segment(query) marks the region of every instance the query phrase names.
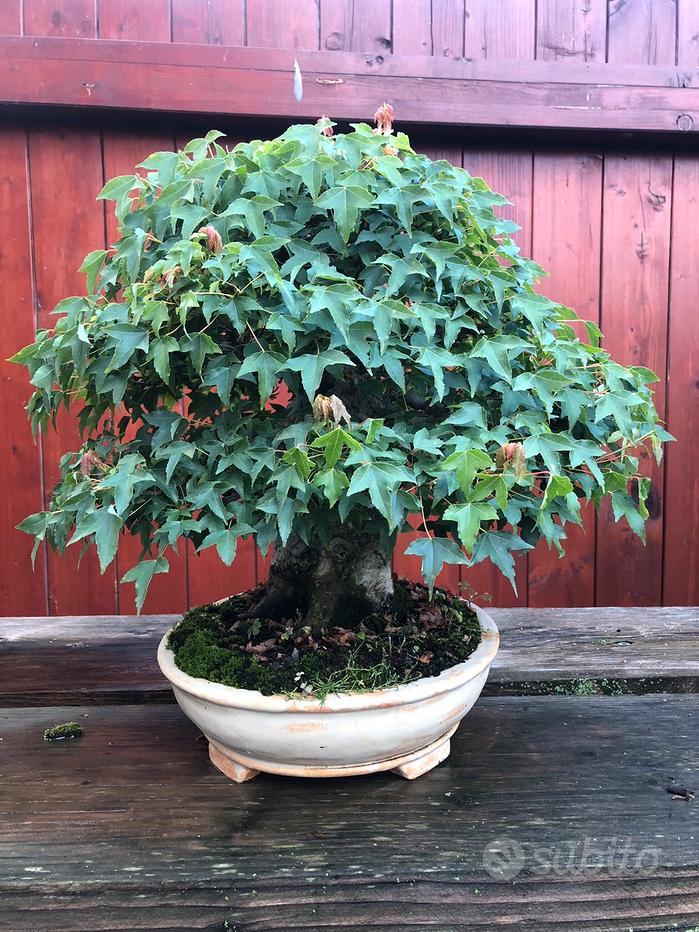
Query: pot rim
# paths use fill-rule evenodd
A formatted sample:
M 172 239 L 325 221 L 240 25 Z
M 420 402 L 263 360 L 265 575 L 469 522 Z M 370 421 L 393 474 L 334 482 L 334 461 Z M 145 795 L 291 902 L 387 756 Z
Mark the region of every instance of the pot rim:
M 264 695 L 258 691 L 231 687 L 186 674 L 176 666 L 173 653 L 167 646 L 168 636 L 175 626 L 169 629 L 160 641 L 157 652 L 157 661 L 162 672 L 174 687 L 196 698 L 220 706 L 264 712 L 292 712 L 305 713 L 344 712 L 390 708 L 426 700 L 462 686 L 477 676 L 492 663 L 499 646 L 499 631 L 493 619 L 481 608 L 470 603 L 480 622 L 482 637 L 478 646 L 466 661 L 446 669 L 437 676 L 427 677 L 399 686 L 363 692 L 331 694 L 322 702 L 317 699 L 288 699 L 283 695 Z

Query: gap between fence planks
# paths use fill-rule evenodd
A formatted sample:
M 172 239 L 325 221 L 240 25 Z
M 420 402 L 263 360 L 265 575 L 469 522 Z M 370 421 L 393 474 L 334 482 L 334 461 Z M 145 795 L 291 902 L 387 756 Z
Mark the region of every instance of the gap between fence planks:
M 587 690 L 609 692 L 699 692 L 699 610 L 692 608 L 491 609 L 502 634 L 501 648 L 486 685 L 486 694 L 532 694 Z M 0 706 L 26 706 L 59 703 L 174 702 L 170 686 L 158 670 L 155 659 L 157 645 L 164 632 L 181 616 L 173 615 L 0 618 Z

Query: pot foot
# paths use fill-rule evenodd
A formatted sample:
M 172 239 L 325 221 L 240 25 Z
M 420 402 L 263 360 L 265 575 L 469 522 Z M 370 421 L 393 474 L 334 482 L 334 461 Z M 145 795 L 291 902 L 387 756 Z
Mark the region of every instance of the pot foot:
M 409 780 L 414 780 L 435 767 L 447 758 L 450 752 L 450 740 L 448 737 L 444 742 L 428 751 L 392 769 L 392 773 L 399 775 Z
M 209 757 L 214 766 L 225 775 L 237 783 L 242 783 L 254 779 L 261 771 L 246 766 L 236 761 L 223 752 L 223 751 L 211 741 L 209 743 Z

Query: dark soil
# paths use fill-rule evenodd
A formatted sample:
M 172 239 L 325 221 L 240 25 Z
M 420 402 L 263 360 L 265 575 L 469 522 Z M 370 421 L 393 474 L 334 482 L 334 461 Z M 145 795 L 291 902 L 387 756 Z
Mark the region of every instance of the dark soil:
M 264 586 L 233 597 L 224 602 L 191 609 L 171 633 L 169 641 L 177 665 L 184 673 L 239 688 L 257 690 L 264 694 L 300 695 L 324 699 L 328 694 L 384 688 L 435 675 L 467 659 L 480 642 L 481 634 L 477 616 L 466 602 L 443 590 L 435 589 L 431 600 L 426 586 L 396 578 L 393 610 L 380 615 L 369 615 L 351 629 L 334 626 L 315 638 L 300 616 L 277 621 L 247 618 L 249 607 L 258 603 L 264 593 Z

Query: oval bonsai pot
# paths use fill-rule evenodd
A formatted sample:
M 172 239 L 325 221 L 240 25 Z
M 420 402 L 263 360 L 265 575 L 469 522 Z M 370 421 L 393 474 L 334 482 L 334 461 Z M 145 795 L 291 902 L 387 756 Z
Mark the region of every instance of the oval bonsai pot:
M 325 777 L 347 776 L 389 770 L 413 780 L 447 758 L 450 750 L 450 738 L 480 694 L 499 646 L 499 632 L 490 615 L 474 605 L 483 635 L 478 647 L 467 660 L 433 677 L 426 677 L 401 686 L 372 691 L 330 695 L 322 702 L 316 699 L 288 699 L 282 695 L 266 696 L 257 691 L 230 687 L 187 675 L 176 666 L 173 653 L 167 645 L 169 631 L 160 642 L 157 657 L 160 669 L 170 682 L 180 707 L 208 738 L 210 760 L 222 772 L 237 782 L 249 780 L 261 771 L 290 776 Z

